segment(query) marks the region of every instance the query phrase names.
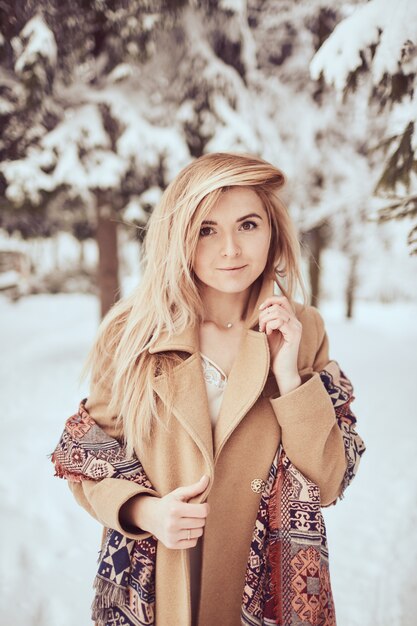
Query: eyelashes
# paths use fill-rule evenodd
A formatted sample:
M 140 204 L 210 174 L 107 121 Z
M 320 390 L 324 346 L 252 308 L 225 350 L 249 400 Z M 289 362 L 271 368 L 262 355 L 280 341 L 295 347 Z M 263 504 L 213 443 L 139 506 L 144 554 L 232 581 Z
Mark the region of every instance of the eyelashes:
M 241 224 L 240 229 L 247 231 L 256 230 L 254 229 L 258 228 L 258 224 L 257 223 L 253 221 L 247 220 Z M 200 230 L 199 234 L 201 238 L 204 238 L 209 236 L 213 233 L 206 231 L 212 231 L 214 230 L 212 226 L 203 226 Z M 251 226 L 249 228 L 245 227 L 247 225 Z

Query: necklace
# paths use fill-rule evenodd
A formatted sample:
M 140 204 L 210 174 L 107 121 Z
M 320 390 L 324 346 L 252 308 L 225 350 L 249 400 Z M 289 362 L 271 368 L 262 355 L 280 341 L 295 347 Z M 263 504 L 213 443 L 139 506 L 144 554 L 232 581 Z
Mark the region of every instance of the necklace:
M 204 320 L 205 322 L 209 322 L 213 323 L 217 326 L 220 326 L 224 328 L 229 329 L 233 327 L 234 325 L 238 320 L 236 320 L 233 322 L 226 322 L 228 323 L 219 322 L 212 320 Z

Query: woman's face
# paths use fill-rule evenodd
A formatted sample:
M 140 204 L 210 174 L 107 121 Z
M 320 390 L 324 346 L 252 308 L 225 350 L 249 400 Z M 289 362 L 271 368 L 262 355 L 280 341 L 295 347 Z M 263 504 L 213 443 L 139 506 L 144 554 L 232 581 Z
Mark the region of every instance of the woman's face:
M 258 195 L 250 188 L 239 186 L 224 192 L 216 204 L 201 224 L 199 240 L 197 246 L 193 269 L 198 279 L 205 285 L 224 293 L 238 293 L 247 289 L 261 274 L 265 268 L 269 250 L 271 231 L 267 213 Z

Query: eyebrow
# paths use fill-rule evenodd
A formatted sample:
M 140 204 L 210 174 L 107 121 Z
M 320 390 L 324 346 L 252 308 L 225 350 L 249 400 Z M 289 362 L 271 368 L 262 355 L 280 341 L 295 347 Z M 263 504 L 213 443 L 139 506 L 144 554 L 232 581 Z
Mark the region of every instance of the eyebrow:
M 237 223 L 241 222 L 249 218 L 253 217 L 258 218 L 261 220 L 263 219 L 259 214 L 255 213 L 250 213 L 236 220 Z M 212 220 L 204 220 L 201 225 L 205 224 L 210 225 L 217 225 L 217 222 L 216 222 Z

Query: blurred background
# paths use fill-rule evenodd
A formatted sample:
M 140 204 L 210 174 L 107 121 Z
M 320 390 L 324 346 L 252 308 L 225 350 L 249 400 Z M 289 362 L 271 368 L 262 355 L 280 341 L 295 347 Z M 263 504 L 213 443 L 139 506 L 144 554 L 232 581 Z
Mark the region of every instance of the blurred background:
M 283 170 L 288 179 L 283 198 L 298 229 L 302 250 L 302 266 L 311 301 L 325 317 L 331 353 L 352 381 L 356 398 L 352 406 L 367 447 L 357 478 L 337 506 L 325 510 L 338 626 L 412 626 L 417 612 L 417 533 L 417 413 L 413 399 L 417 358 L 417 136 L 416 132 L 417 4 L 411 1 L 269 0 L 0 0 L 0 374 L 2 421 L 0 490 L 1 528 L 0 613 L 4 624 L 43 626 L 88 625 L 101 529 L 75 502 L 66 484 L 54 477 L 49 457 L 68 418 L 89 389 L 78 379 L 100 319 L 119 296 L 126 295 L 140 280 L 141 245 L 149 216 L 168 183 L 190 160 L 212 151 L 245 151 L 260 155 Z

